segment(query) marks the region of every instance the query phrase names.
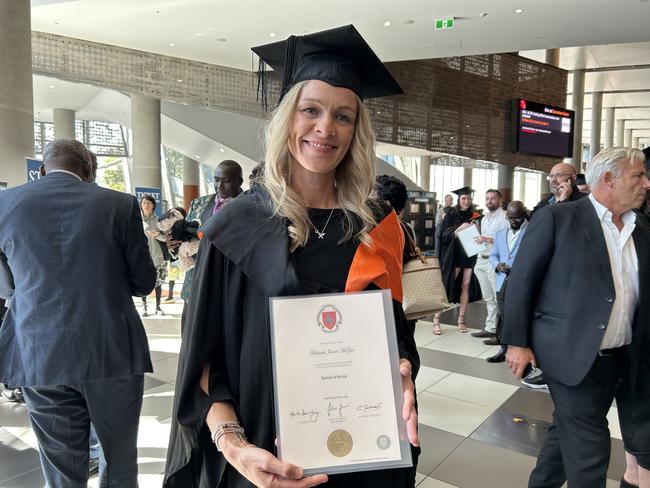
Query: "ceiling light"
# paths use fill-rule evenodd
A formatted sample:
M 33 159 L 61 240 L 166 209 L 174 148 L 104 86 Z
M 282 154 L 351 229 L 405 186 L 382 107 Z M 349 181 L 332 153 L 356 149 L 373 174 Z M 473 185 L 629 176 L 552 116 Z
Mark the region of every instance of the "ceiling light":
M 219 151 L 223 153 L 226 151 L 222 148 L 220 148 Z
M 222 42 L 222 43 L 227 41 L 227 39 L 225 38 L 218 38 L 217 40 L 218 42 Z
M 480 17 L 483 18 L 487 17 L 488 15 L 488 13 L 486 12 L 482 12 L 481 14 L 480 12 Z
M 56 88 L 55 85 L 49 85 L 50 90 L 51 89 L 55 89 Z
M 412 19 L 408 19 L 404 21 L 404 24 L 410 25 L 415 23 L 416 22 Z
M 388 20 L 382 24 L 386 27 L 390 27 L 392 24 L 392 22 Z
M 177 81 L 178 83 L 182 83 L 184 81 L 182 79 L 178 79 Z
M 524 11 L 523 9 L 519 8 L 514 11 L 517 14 L 523 13 Z
M 170 42 L 169 45 L 171 47 L 175 47 L 176 44 L 172 42 Z
M 276 36 L 276 33 L 274 32 L 272 32 L 268 35 L 273 38 L 277 37 Z
M 195 155 L 195 157 L 197 160 L 201 158 L 200 157 L 199 155 Z
M 197 36 L 199 37 L 204 36 L 204 33 L 202 32 L 197 32 L 196 35 Z

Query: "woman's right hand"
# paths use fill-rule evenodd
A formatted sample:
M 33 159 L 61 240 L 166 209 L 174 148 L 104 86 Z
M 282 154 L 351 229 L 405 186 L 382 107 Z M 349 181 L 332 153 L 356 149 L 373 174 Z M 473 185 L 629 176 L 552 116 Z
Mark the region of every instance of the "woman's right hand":
M 220 441 L 223 453 L 227 461 L 243 476 L 256 486 L 262 488 L 307 488 L 327 482 L 328 477 L 323 474 L 303 478 L 303 469 L 295 465 L 283 462 L 267 451 L 250 444 L 244 444 L 236 439 L 230 438 L 230 435 L 224 435 Z

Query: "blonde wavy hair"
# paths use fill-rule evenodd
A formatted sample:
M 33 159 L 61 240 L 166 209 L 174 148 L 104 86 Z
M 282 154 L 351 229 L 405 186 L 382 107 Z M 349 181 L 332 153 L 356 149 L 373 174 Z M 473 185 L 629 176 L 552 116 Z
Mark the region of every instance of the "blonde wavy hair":
M 289 221 L 288 229 L 291 242 L 290 248 L 292 252 L 307 243 L 311 230 L 311 226 L 306 203 L 289 185 L 293 159 L 288 146 L 289 132 L 301 91 L 308 80 L 297 83 L 292 87 L 275 110 L 265 130 L 265 165 L 263 185 L 270 197 L 274 213 L 283 217 Z M 336 169 L 335 181 L 338 203 L 343 211 L 345 231 L 343 241 L 356 238 L 365 243 L 370 243 L 369 232 L 376 224 L 373 202 L 369 198 L 375 182 L 375 137 L 371 127 L 368 112 L 358 96 L 358 109 L 355 125 L 354 135 L 348 152 Z M 360 222 L 361 228 L 355 233 L 355 229 Z

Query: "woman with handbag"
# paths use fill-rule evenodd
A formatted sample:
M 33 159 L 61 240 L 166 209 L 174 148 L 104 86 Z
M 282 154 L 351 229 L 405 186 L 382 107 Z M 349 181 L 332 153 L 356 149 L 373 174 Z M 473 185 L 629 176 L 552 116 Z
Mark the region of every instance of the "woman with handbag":
M 165 315 L 160 306 L 161 302 L 162 288 L 162 284 L 166 281 L 167 273 L 167 263 L 169 257 L 164 238 L 158 229 L 158 219 L 155 213 L 156 203 L 155 199 L 150 195 L 146 194 L 142 198 L 140 203 L 144 229 L 145 234 L 147 238 L 150 252 L 157 274 L 155 290 L 155 296 L 156 302 L 155 315 Z M 143 309 L 143 317 L 149 316 L 147 309 L 147 296 L 142 297 Z

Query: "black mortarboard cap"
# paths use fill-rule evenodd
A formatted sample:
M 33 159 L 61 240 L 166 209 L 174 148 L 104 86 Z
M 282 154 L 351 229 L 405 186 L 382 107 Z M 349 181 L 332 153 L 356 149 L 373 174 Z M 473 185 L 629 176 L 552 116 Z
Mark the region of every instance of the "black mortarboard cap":
M 321 80 L 334 86 L 349 88 L 362 99 L 385 96 L 404 93 L 401 88 L 387 69 L 352 24 L 337 28 L 301 36 L 291 36 L 286 40 L 251 48 L 260 57 L 260 76 L 264 78 L 264 65 L 268 63 L 282 78 L 282 85 L 280 100 L 294 84 L 306 80 Z M 264 79 L 261 87 L 264 91 Z
M 470 195 L 470 196 L 476 191 L 469 186 L 465 186 L 463 187 L 453 191 L 451 192 L 459 196 L 466 195 Z
M 575 184 L 578 185 L 586 185 L 586 179 L 585 175 L 580 173 L 581 174 L 577 174 L 576 177 Z

